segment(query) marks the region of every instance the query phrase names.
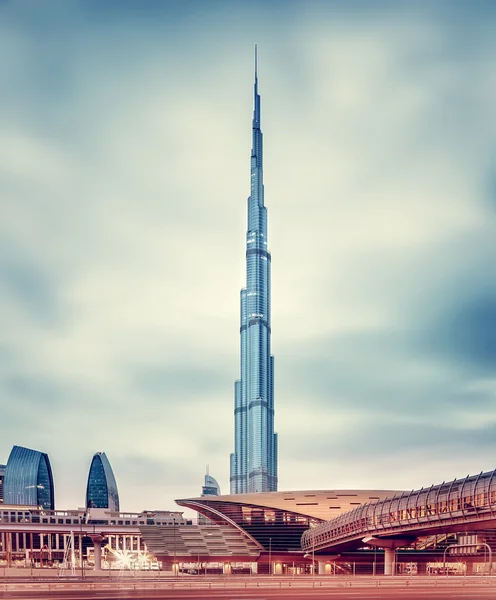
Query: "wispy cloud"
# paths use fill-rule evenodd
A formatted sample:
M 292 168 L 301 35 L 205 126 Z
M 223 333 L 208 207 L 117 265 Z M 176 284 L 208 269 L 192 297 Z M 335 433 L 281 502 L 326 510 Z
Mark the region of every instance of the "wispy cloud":
M 496 246 L 493 107 L 496 94 L 492 7 L 482 2 L 480 12 L 444 4 L 377 3 L 377 10 L 351 9 L 334 2 L 254 3 L 174 3 L 43 3 L 20 1 L 0 4 L 0 80 L 4 82 L 0 118 L 0 291 L 0 395 L 3 412 L 0 458 L 16 443 L 48 451 L 54 465 L 58 506 L 81 505 L 91 453 L 104 449 L 112 462 L 125 508 L 173 507 L 173 498 L 199 494 L 205 463 L 226 492 L 233 435 L 232 384 L 238 373 L 238 289 L 242 287 L 246 198 L 248 194 L 253 42 L 259 42 L 265 160 L 265 182 L 273 265 L 273 348 L 276 358 L 276 427 L 280 435 L 280 488 L 413 487 L 492 467 L 495 392 L 494 358 L 495 280 L 491 269 Z

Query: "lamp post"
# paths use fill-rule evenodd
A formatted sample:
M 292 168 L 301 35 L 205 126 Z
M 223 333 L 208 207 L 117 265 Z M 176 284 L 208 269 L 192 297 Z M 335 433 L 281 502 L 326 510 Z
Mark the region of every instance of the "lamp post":
M 83 541 L 82 524 L 82 520 L 83 518 L 80 514 L 79 518 L 80 532 L 80 539 L 79 537 L 80 545 L 80 556 L 81 574 L 83 580 L 84 578 L 84 567 L 83 546 Z
M 173 520 L 173 531 L 174 551 L 173 568 L 173 572 L 174 576 L 177 575 L 176 566 L 176 520 L 174 515 Z
M 272 575 L 272 569 L 271 552 L 271 538 L 269 538 L 269 575 Z
M 315 535 L 313 532 L 312 537 L 312 574 L 314 578 L 315 576 Z

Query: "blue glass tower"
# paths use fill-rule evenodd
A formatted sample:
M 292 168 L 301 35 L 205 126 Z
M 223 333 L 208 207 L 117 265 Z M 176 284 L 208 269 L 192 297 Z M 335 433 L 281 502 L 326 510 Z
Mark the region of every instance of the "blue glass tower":
M 258 92 L 257 51 L 255 46 L 254 110 L 252 126 L 251 189 L 248 201 L 248 226 L 246 240 L 246 287 L 240 291 L 240 379 L 235 382 L 235 449 L 230 458 L 230 493 L 277 491 L 277 436 L 274 432 L 273 359 L 270 346 L 271 334 L 271 308 L 270 304 L 271 286 L 270 274 L 271 258 L 267 244 L 267 210 L 264 203 L 263 168 L 263 138 L 261 130 L 261 115 L 260 96 Z
M 90 468 L 88 478 L 86 494 L 86 508 L 106 508 L 112 511 L 119 512 L 119 498 L 116 481 L 109 461 L 105 453 L 98 452 L 93 456 Z
M 3 484 L 4 504 L 38 506 L 50 510 L 54 510 L 54 488 L 52 472 L 50 462 L 47 454 L 34 450 L 17 446 L 13 446 L 7 462 Z

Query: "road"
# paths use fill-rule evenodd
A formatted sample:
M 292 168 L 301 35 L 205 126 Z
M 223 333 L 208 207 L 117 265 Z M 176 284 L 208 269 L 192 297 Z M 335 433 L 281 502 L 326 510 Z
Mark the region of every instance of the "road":
M 277 599 L 284 600 L 420 600 L 432 599 L 453 600 L 494 600 L 496 596 L 496 578 L 448 578 L 375 579 L 369 578 L 340 579 L 316 581 L 306 580 L 298 581 L 257 579 L 231 581 L 219 580 L 185 583 L 167 581 L 63 582 L 8 583 L 0 582 L 0 599 L 17 600 L 192 600 L 269 600 Z

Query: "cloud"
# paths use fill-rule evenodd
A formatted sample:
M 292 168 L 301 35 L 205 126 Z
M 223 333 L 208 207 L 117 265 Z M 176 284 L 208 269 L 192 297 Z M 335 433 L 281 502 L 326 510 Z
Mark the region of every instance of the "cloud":
M 41 11 L 34 2 L 3 4 L 0 31 L 0 78 L 8 83 L 1 116 L 0 313 L 2 317 L 0 399 L 6 415 L 0 450 L 6 458 L 13 443 L 49 451 L 55 471 L 58 507 L 81 505 L 91 454 L 105 450 L 116 472 L 123 508 L 173 508 L 173 498 L 199 494 L 206 462 L 226 492 L 233 437 L 233 381 L 238 377 L 239 288 L 243 287 L 246 198 L 249 193 L 252 44 L 259 43 L 265 162 L 265 189 L 273 263 L 273 349 L 276 359 L 276 426 L 280 435 L 280 488 L 409 487 L 404 465 L 412 466 L 412 480 L 424 486 L 465 470 L 492 468 L 479 454 L 490 455 L 494 412 L 493 335 L 495 279 L 491 276 L 496 236 L 494 214 L 494 40 L 488 19 L 448 6 L 417 10 L 401 4 L 378 3 L 378 12 L 352 10 L 337 3 L 257 3 L 247 6 L 193 3 L 187 5 L 118 3 L 51 3 Z

